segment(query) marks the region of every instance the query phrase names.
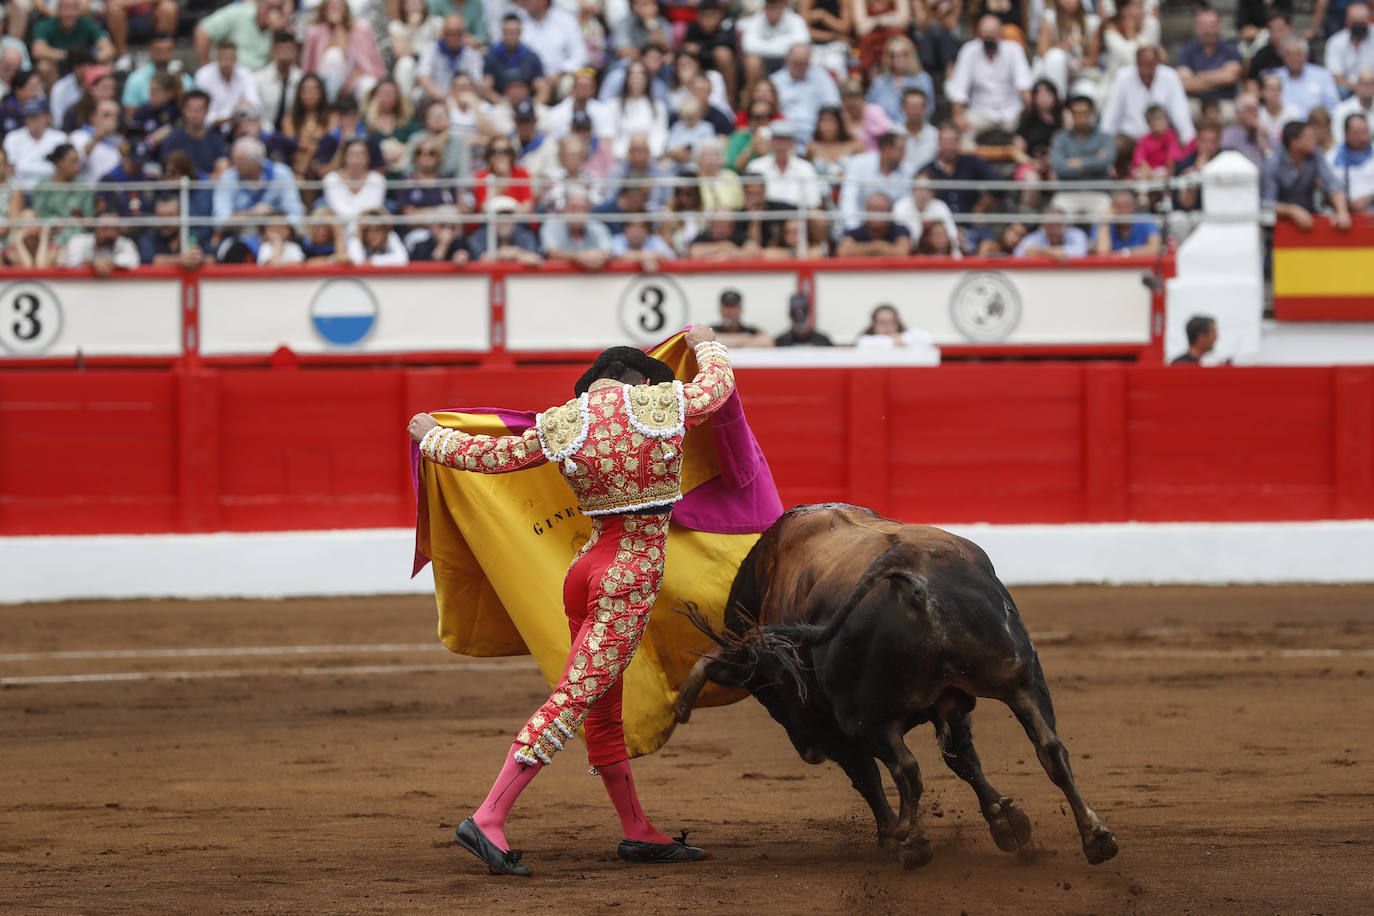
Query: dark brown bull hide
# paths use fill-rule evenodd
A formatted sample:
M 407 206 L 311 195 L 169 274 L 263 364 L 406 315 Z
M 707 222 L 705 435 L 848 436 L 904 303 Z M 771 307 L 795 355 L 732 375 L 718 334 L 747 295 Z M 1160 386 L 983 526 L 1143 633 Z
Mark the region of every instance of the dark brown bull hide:
M 1055 716 L 1038 658 L 1015 605 L 978 545 L 939 529 L 903 524 L 851 505 L 795 507 L 766 531 L 742 564 L 732 587 L 724 634 L 714 633 L 699 613 L 692 618 L 718 645 L 697 663 L 678 698 L 677 715 L 684 723 L 705 680 L 749 689 L 785 729 L 801 756 L 810 763 L 835 760 L 874 812 L 880 844 L 899 843 L 902 863 L 912 868 L 928 862 L 932 851 L 917 817 L 922 784 L 918 763 L 903 741 L 915 725 L 932 722 L 945 763 L 973 788 L 996 843 L 1002 850 L 1029 852 L 1030 823 L 1025 814 L 986 780 L 972 742 L 970 716 L 977 696 L 998 699 L 1010 707 L 1035 746 L 1041 764 L 1072 806 L 1088 862 L 1098 864 L 1117 854 L 1117 840 L 1077 791 L 1065 747 L 1055 733 Z M 900 795 L 900 812 L 894 815 L 881 786 L 877 761 L 888 767 Z

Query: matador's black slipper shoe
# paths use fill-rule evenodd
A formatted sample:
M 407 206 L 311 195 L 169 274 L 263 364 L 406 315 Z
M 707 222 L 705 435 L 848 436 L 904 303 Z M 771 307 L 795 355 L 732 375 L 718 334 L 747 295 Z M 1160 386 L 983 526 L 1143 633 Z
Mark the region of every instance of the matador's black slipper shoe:
M 687 845 L 686 840 L 687 832 L 683 830 L 679 838 L 669 843 L 655 843 L 622 839 L 617 850 L 617 856 L 623 861 L 635 863 L 670 863 L 694 861 L 708 857 L 704 849 Z
M 521 852 L 502 850 L 490 841 L 479 828 L 472 817 L 467 817 L 455 831 L 455 838 L 459 844 L 487 864 L 492 873 L 522 876 L 530 876 L 530 869 L 520 863 Z

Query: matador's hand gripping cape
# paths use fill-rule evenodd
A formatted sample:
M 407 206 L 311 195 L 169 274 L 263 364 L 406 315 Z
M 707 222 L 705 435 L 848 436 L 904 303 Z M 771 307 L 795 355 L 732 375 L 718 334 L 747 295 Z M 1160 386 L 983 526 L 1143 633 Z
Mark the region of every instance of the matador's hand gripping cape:
M 533 655 L 550 687 L 562 676 L 571 642 L 562 604 L 563 577 L 578 548 L 587 541 L 590 529 L 557 465 L 549 463 L 507 474 L 466 473 L 421 460 L 412 447 L 417 490 L 416 571 L 433 562 L 440 640 L 452 651 L 471 656 Z M 671 706 L 698 653 L 711 645 L 675 608 L 691 600 L 721 628 L 726 599 L 739 563 L 761 534 L 783 511 L 768 466 L 749 428 L 737 392 L 704 423 L 689 430 L 683 443 L 682 499 L 675 505 L 668 540 L 666 574 L 645 635 L 625 675 L 624 718 L 626 747 L 633 756 L 649 753 L 664 745 L 676 724 Z M 435 412 L 441 426 L 489 436 L 519 436 L 535 426 L 535 413 L 489 409 Z M 692 379 L 698 366 L 681 333 L 648 352 L 673 368 L 678 379 Z M 746 694 L 713 686 L 704 691 L 697 705 L 724 705 Z

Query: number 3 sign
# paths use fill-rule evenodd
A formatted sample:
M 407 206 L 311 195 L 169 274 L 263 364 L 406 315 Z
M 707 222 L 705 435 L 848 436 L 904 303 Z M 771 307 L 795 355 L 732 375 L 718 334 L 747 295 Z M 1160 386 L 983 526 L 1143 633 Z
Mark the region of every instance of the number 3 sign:
M 61 332 L 62 316 L 61 304 L 51 290 L 44 284 L 32 282 L 14 282 L 0 290 L 0 347 L 13 354 L 20 355 L 40 354 L 51 346 Z
M 684 292 L 673 278 L 661 274 L 636 275 L 627 285 L 619 298 L 618 311 L 621 327 L 634 342 L 641 344 L 657 343 L 686 325 L 687 305 Z

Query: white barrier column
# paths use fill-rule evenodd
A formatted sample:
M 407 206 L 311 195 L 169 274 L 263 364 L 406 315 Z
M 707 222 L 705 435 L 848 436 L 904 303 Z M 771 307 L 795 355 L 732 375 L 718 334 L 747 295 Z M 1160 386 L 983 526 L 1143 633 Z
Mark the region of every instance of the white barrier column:
M 1259 170 L 1239 152 L 1226 151 L 1213 158 L 1202 172 L 1203 221 L 1181 245 L 1176 258 L 1176 276 L 1168 281 L 1166 303 L 1165 358 L 1172 359 L 1187 350 L 1186 323 L 1193 315 L 1209 315 L 1217 320 L 1218 340 L 1215 350 L 1202 362 L 1213 365 L 1229 359 L 1238 364 L 1257 362 L 1264 302 L 1263 287 L 1263 256 L 1259 226 Z

